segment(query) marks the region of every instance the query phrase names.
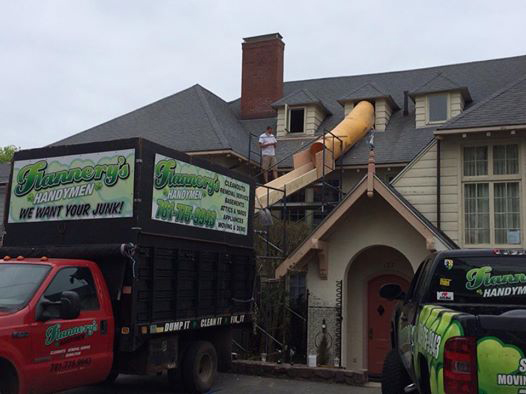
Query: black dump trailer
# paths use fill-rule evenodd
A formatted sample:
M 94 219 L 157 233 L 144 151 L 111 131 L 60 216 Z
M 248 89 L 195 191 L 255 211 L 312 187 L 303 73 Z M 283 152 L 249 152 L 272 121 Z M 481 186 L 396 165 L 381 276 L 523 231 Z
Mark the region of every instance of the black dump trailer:
M 50 147 L 16 152 L 6 203 L 4 244 L 0 251 L 0 257 L 11 256 L 87 259 L 96 262 L 103 274 L 111 296 L 116 323 L 115 358 L 115 372 L 132 373 L 155 373 L 181 365 L 186 349 L 197 341 L 207 341 L 216 347 L 219 370 L 228 368 L 230 364 L 232 329 L 249 325 L 252 319 L 252 306 L 255 278 L 255 257 L 253 247 L 254 181 L 248 177 L 140 138 Z

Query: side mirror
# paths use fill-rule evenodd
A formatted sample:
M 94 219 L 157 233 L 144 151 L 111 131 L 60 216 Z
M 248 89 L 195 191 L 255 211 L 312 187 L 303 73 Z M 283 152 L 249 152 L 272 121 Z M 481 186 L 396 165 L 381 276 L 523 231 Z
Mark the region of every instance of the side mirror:
M 60 305 L 60 317 L 63 319 L 76 319 L 80 314 L 80 298 L 78 293 L 70 291 L 64 291 L 61 296 Z
M 405 297 L 405 293 L 402 291 L 401 287 L 397 284 L 387 284 L 383 286 L 382 286 L 379 293 L 380 296 L 388 300 L 401 300 Z
M 61 300 L 56 302 L 51 301 L 45 298 L 42 299 L 37 306 L 36 313 L 36 320 L 39 321 L 45 322 L 52 319 L 74 319 L 78 317 L 80 313 L 80 300 L 79 296 L 76 292 L 68 291 L 64 291 L 61 295 Z

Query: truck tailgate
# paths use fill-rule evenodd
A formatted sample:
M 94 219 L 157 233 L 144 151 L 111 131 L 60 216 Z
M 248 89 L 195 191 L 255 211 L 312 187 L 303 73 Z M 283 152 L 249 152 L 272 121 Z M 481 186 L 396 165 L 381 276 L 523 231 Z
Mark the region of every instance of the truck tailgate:
M 526 393 L 526 309 L 515 309 L 499 315 L 482 315 L 478 317 L 481 333 L 477 342 L 477 354 L 479 389 L 479 393 L 496 394 L 512 393 L 517 394 Z

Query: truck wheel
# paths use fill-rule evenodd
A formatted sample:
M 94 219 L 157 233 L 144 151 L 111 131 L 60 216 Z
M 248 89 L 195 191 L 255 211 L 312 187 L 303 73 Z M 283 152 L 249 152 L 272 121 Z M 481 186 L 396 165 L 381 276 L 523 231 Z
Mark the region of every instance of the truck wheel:
M 226 327 L 225 329 L 221 331 L 219 335 L 214 339 L 213 344 L 216 350 L 217 355 L 218 359 L 218 372 L 227 372 L 231 370 L 232 366 L 232 330 L 230 327 Z
M 190 345 L 185 354 L 182 367 L 182 376 L 185 389 L 191 393 L 205 393 L 210 390 L 214 382 L 217 372 L 217 356 L 215 348 L 210 342 L 202 341 L 196 341 Z
M 119 375 L 119 374 L 118 370 L 116 370 L 112 369 L 109 374 L 103 382 L 102 384 L 105 385 L 113 385 Z
M 18 394 L 18 380 L 16 372 L 13 367 L 9 363 L 0 361 L 0 394 Z
M 382 394 L 403 394 L 406 386 L 411 383 L 410 379 L 405 369 L 396 349 L 392 349 L 388 354 L 384 362 L 382 373 Z

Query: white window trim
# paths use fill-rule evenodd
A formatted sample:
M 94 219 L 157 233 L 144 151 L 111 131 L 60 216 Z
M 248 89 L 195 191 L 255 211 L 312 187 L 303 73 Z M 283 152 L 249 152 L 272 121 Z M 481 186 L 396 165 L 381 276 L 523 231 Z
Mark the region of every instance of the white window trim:
M 503 248 L 520 248 L 525 242 L 524 236 L 525 232 L 524 226 L 523 211 L 524 200 L 523 193 L 522 145 L 519 141 L 509 142 L 502 142 L 497 142 L 461 144 L 460 149 L 461 150 L 460 171 L 461 178 L 460 189 L 461 202 L 460 207 L 460 217 L 461 225 L 459 238 L 464 246 L 472 248 L 492 248 L 496 247 Z M 519 244 L 499 244 L 495 243 L 495 226 L 494 193 L 494 183 L 510 183 L 516 181 L 519 185 L 520 214 L 519 214 L 521 239 Z M 465 184 L 472 184 L 475 183 L 489 183 L 489 192 L 488 196 L 489 202 L 489 217 L 490 243 L 466 243 L 466 236 L 465 232 L 466 228 L 465 219 Z M 493 175 L 493 147 L 500 145 L 518 145 L 518 174 Z M 478 176 L 464 176 L 464 148 L 475 147 L 480 147 L 484 146 L 488 148 L 488 175 Z
M 305 133 L 307 121 L 307 107 L 305 106 L 288 106 L 286 114 L 287 118 L 287 134 L 292 135 L 304 135 Z M 303 132 L 292 132 L 290 131 L 291 127 L 290 126 L 291 118 L 290 114 L 291 110 L 297 110 L 299 109 L 303 109 L 304 111 L 303 128 Z
M 433 125 L 442 124 L 446 122 L 450 119 L 451 119 L 451 96 L 449 92 L 441 92 L 443 93 L 430 94 L 425 96 L 425 107 L 426 121 L 426 125 Z M 440 95 L 446 95 L 447 101 L 446 108 L 447 106 L 447 115 L 445 120 L 439 121 L 430 121 L 429 104 L 429 97 L 432 96 L 437 96 Z

